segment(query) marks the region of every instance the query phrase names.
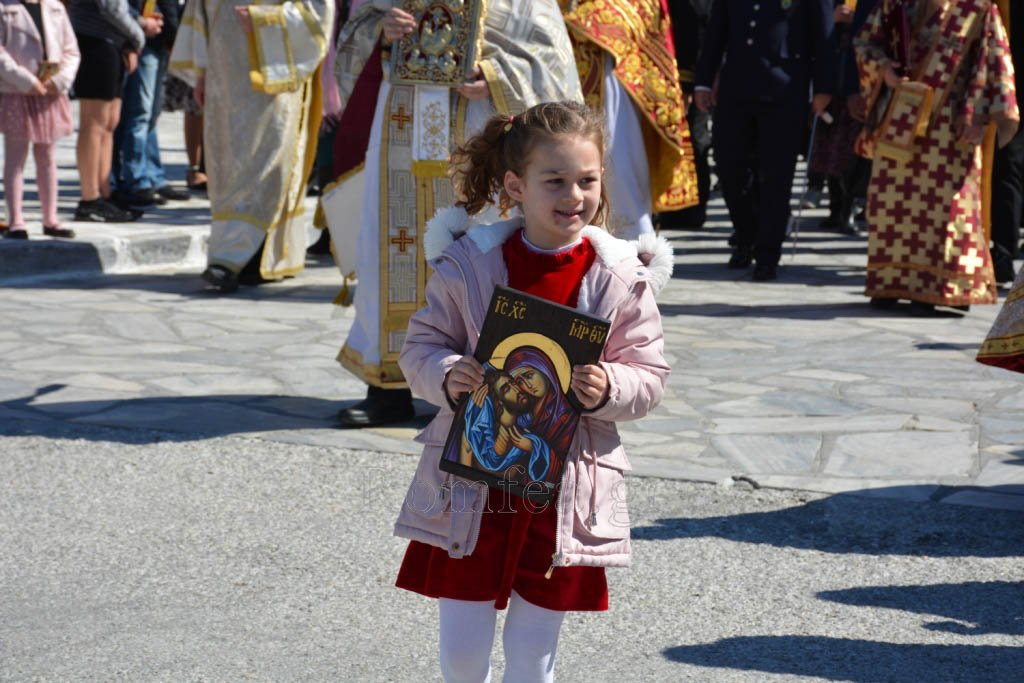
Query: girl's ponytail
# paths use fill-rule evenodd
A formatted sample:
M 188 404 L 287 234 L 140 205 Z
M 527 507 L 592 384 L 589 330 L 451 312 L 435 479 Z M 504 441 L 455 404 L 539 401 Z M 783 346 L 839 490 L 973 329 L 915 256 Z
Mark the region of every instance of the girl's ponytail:
M 494 116 L 485 125 L 482 131 L 470 139 L 452 154 L 451 161 L 454 169 L 453 180 L 458 200 L 455 205 L 464 207 L 469 215 L 478 213 L 491 203 L 496 192 L 504 195 L 503 182 L 506 169 L 504 144 L 506 140 L 510 118 L 506 116 Z M 512 207 L 501 206 L 502 210 Z

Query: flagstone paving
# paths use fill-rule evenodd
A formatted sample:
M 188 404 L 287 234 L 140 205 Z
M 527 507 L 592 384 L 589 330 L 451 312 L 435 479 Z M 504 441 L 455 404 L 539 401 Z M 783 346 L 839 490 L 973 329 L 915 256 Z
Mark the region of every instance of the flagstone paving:
M 668 356 L 673 368 L 663 403 L 647 419 L 620 426 L 637 474 L 827 492 L 862 491 L 890 497 L 1024 509 L 1024 376 L 976 364 L 972 358 L 998 310 L 996 306 L 976 306 L 967 314 L 914 319 L 905 308 L 876 312 L 862 295 L 866 240 L 814 230 L 822 211 L 805 212 L 796 250 L 787 247 L 779 282 L 754 284 L 746 273 L 726 269 L 728 223 L 721 200 L 716 199 L 705 231 L 664 231 L 677 253 L 676 274 L 661 298 Z M 364 387 L 333 360 L 351 322 L 351 311 L 331 304 L 341 282 L 331 262 L 311 260 L 306 271 L 293 279 L 220 298 L 204 290 L 199 279 L 206 202 L 196 197 L 177 210 L 165 207 L 138 224 L 78 228 L 84 244 L 114 250 L 105 271 L 56 280 L 45 270 L 10 267 L 13 259 L 28 258 L 25 245 L 0 242 L 0 380 L 0 420 L 17 420 L 27 431 L 43 434 L 55 420 L 163 432 L 170 441 L 234 434 L 265 440 L 406 453 L 418 451 L 411 438 L 433 410 L 421 402 L 416 422 L 388 429 L 345 431 L 332 428 L 335 411 L 363 395 Z M 144 245 L 159 252 L 161 235 L 177 243 L 186 234 L 188 243 L 174 261 L 151 262 L 126 257 Z M 162 127 L 172 165 L 183 157 L 173 116 Z M 36 255 L 69 246 L 46 238 L 27 242 Z M 73 146 L 60 146 L 62 179 L 73 174 Z M 61 204 L 68 209 L 75 199 L 64 192 Z M 38 209 L 29 195 L 29 218 Z

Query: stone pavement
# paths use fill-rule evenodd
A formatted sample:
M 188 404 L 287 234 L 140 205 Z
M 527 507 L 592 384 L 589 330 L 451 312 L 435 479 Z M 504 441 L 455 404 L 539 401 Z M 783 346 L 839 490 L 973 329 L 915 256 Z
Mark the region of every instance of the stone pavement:
M 742 480 L 758 486 L 832 493 L 855 491 L 890 497 L 1024 509 L 1024 376 L 978 365 L 972 359 L 998 308 L 978 305 L 967 314 L 923 319 L 870 309 L 861 293 L 866 240 L 812 229 L 822 210 L 806 212 L 795 254 L 787 247 L 779 282 L 754 285 L 747 274 L 726 269 L 728 221 L 717 198 L 706 231 L 665 231 L 678 252 L 675 277 L 661 298 L 669 357 L 674 369 L 663 404 L 647 419 L 621 426 L 637 474 L 727 484 Z M 361 385 L 333 361 L 350 322 L 351 311 L 330 305 L 340 281 L 331 262 L 313 260 L 298 278 L 219 298 L 204 289 L 197 275 L 202 267 L 208 204 L 200 197 L 154 211 L 139 223 L 120 225 L 77 224 L 81 239 L 67 243 L 34 235 L 28 242 L 0 241 L 0 312 L 6 324 L 0 332 L 0 417 L 63 421 L 206 435 L 244 434 L 268 440 L 408 453 L 417 451 L 410 438 L 432 410 L 423 404 L 416 424 L 358 432 L 332 429 L 332 414 L 363 393 Z M 171 177 L 184 177 L 179 115 L 164 116 L 161 129 Z M 60 148 L 64 207 L 74 207 L 74 146 L 66 139 Z

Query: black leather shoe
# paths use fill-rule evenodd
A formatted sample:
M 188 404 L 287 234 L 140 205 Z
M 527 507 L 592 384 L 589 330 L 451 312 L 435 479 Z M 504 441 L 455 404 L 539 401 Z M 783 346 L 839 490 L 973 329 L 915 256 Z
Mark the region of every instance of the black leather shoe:
M 230 293 L 236 291 L 239 285 L 238 276 L 227 268 L 220 265 L 210 265 L 201 275 L 203 280 L 217 289 L 222 293 Z
M 744 269 L 750 266 L 753 260 L 751 252 L 749 250 L 740 248 L 735 248 L 726 266 L 731 269 Z
M 778 276 L 777 271 L 777 267 L 775 264 L 761 263 L 757 263 L 753 273 L 753 280 L 759 282 L 776 280 Z
M 385 389 L 369 386 L 366 399 L 354 405 L 339 411 L 337 415 L 338 427 L 343 429 L 362 428 L 409 421 L 416 416 L 412 400 L 411 392 L 407 389 Z
M 1001 284 L 1013 282 L 1016 276 L 1013 259 L 1009 252 L 1001 248 L 997 247 L 992 252 L 995 278 L 997 282 Z
M 882 310 L 886 310 L 894 308 L 898 304 L 898 299 L 893 297 L 871 297 L 870 302 L 871 307 Z
M 124 209 L 133 208 L 145 208 L 165 204 L 166 200 L 151 188 L 134 191 L 128 191 L 118 190 L 111 194 L 111 201 L 116 205 Z
M 190 199 L 192 195 L 187 189 L 179 188 L 167 184 L 156 189 L 156 194 L 161 197 L 168 200 L 182 201 Z
M 911 301 L 909 309 L 911 315 L 915 317 L 933 317 L 938 315 L 934 304 L 917 301 Z

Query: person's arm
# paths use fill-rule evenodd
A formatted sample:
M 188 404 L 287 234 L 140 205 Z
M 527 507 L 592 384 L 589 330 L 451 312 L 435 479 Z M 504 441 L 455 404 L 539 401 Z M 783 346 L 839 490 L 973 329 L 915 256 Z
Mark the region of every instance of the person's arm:
M 95 0 L 98 10 L 112 27 L 120 33 L 129 46 L 135 51 L 141 51 L 145 42 L 145 35 L 137 19 L 137 12 L 132 11 L 126 0 Z
M 406 340 L 398 361 L 412 392 L 433 404 L 443 408 L 452 406 L 444 387 L 446 376 L 453 365 L 460 360 L 469 347 L 463 315 L 464 301 L 449 286 L 449 282 L 456 282 L 459 276 L 454 265 L 445 261 L 436 264 L 434 272 L 428 281 L 426 289 L 426 305 L 412 316 L 407 329 Z
M 697 60 L 700 44 L 699 20 L 690 0 L 669 3 L 670 15 L 675 53 L 679 74 L 680 85 L 687 94 L 693 91 Z
M 696 64 L 696 72 L 694 82 L 695 87 L 710 90 L 713 86 L 718 72 L 725 54 L 725 48 L 728 37 L 728 17 L 727 0 L 714 0 L 707 28 L 704 33 L 703 41 Z
M 639 419 L 644 416 L 660 402 L 670 369 L 664 357 L 664 339 L 660 315 L 650 286 L 646 283 L 635 286 L 629 298 L 618 307 L 600 363 L 608 378 L 607 400 L 586 416 L 609 421 L 622 421 Z
M 499 114 L 517 114 L 542 101 L 583 101 L 579 78 L 566 25 L 556 2 L 534 2 L 521 4 L 527 10 L 514 21 L 501 24 L 484 21 L 482 45 L 476 66 L 480 73 L 473 72 L 474 81 L 482 91 L 486 82 L 486 91 Z
M 833 19 L 834 5 L 834 0 L 815 0 L 809 6 L 811 30 L 813 94 L 834 94 L 835 87 L 836 65 L 836 38 Z
M 66 11 L 62 6 L 60 14 L 61 18 L 59 27 L 55 27 L 59 32 L 62 56 L 59 69 L 48 81 L 47 86 L 52 88 L 54 92 L 68 92 L 70 89 L 78 70 L 81 59 L 80 50 Z

